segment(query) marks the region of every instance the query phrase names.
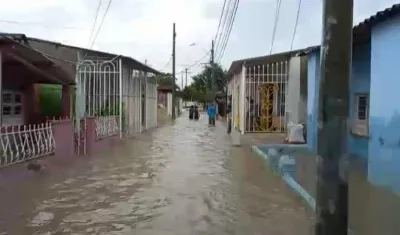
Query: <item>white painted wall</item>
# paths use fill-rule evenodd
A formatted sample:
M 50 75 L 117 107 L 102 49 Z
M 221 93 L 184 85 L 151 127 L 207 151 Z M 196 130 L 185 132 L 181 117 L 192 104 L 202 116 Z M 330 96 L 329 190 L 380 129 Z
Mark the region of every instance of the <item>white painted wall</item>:
M 289 64 L 290 68 L 289 74 L 288 85 L 286 100 L 286 114 L 288 122 L 297 123 L 299 123 L 299 111 L 300 89 L 300 57 L 292 57 L 290 60 Z
M 306 82 L 306 78 L 302 73 L 303 69 L 302 66 L 302 62 L 303 58 L 298 56 L 290 58 L 290 67 L 288 83 L 288 87 L 286 97 L 286 113 L 288 122 L 297 123 L 304 123 L 306 118 L 306 113 L 307 105 L 306 101 L 307 99 L 305 91 L 302 91 L 304 86 L 302 83 Z
M 172 93 L 167 93 L 167 114 L 170 116 L 172 116 Z

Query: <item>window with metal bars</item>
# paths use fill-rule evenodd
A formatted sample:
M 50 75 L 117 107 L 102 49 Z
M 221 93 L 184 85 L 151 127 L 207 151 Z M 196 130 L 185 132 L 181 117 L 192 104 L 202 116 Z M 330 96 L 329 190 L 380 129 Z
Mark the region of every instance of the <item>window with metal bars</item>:
M 368 136 L 369 114 L 369 98 L 368 94 L 356 94 L 355 97 L 355 103 L 353 112 L 354 114 L 352 130 L 354 134 L 360 135 L 363 136 Z

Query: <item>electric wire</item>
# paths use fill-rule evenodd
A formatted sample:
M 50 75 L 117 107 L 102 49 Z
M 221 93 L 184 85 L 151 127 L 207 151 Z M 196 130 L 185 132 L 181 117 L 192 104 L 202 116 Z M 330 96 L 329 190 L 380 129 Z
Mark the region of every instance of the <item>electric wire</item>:
M 223 6 L 222 9 L 220 16 L 218 25 L 216 34 L 214 38 L 214 42 L 216 42 L 216 40 L 218 33 L 220 29 L 222 19 L 224 10 L 226 5 L 226 0 L 224 0 Z
M 228 12 L 229 11 L 229 7 L 231 0 L 229 0 L 228 6 L 226 6 L 227 0 L 224 0 L 223 7 L 221 11 L 219 22 L 216 34 L 214 39 L 215 45 L 216 50 L 218 47 L 222 32 L 224 31 L 224 29 L 226 22 L 226 14 L 224 14 L 226 8 Z M 221 27 L 222 25 L 222 29 Z
M 299 22 L 299 18 L 301 7 L 302 0 L 299 0 L 297 11 L 296 19 L 295 24 L 294 30 L 291 43 L 290 51 L 292 51 L 294 44 L 294 40 L 296 35 L 298 23 Z
M 166 68 L 170 63 L 172 59 L 172 55 L 169 60 L 167 62 L 162 68 L 160 71 L 162 71 L 166 69 Z
M 271 55 L 272 53 L 275 37 L 278 23 L 279 19 L 279 15 L 281 3 L 281 0 L 277 0 L 277 3 L 275 16 L 274 25 L 272 35 L 271 43 L 270 52 L 269 54 Z
M 226 38 L 224 42 L 223 47 L 220 54 L 219 53 L 218 60 L 217 58 L 218 64 L 222 59 L 224 54 L 230 37 L 233 26 L 237 12 L 237 11 L 239 4 L 240 1 L 238 0 L 235 1 L 234 9 L 232 14 L 230 23 L 227 34 Z
M 107 7 L 104 13 L 101 21 L 97 31 L 95 35 L 91 44 L 90 49 L 92 48 L 96 40 L 101 29 L 104 22 L 104 20 L 106 17 L 109 10 L 110 6 L 112 2 L 112 0 L 109 0 Z
M 101 5 L 102 1 L 101 0 L 97 0 L 99 1 L 98 4 L 96 12 L 94 21 L 92 27 L 88 43 L 88 47 L 89 46 L 92 39 L 95 28 L 97 21 L 99 13 L 99 12 Z
M 84 30 L 85 28 L 76 27 L 70 26 L 61 26 L 44 23 L 34 22 L 26 22 L 14 21 L 10 20 L 0 19 L 0 23 L 12 24 L 21 25 L 35 25 L 46 28 L 54 28 L 70 30 Z

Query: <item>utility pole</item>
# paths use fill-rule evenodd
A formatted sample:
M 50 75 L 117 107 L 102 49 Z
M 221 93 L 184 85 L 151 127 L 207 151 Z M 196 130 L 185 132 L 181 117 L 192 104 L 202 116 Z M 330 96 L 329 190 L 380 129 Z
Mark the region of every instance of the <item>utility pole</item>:
M 185 87 L 187 87 L 187 83 L 188 73 L 188 68 L 186 68 L 185 71 L 186 76 L 185 77 Z
M 175 23 L 173 23 L 173 37 L 172 54 L 172 78 L 173 82 L 172 95 L 172 119 L 174 120 L 176 119 L 175 106 L 176 105 L 175 102 L 175 82 L 176 77 L 175 65 L 176 57 L 175 53 L 176 35 Z
M 319 89 L 318 106 L 318 118 L 317 173 L 316 220 L 316 235 L 345 235 L 348 231 L 348 192 L 346 154 L 347 148 L 347 121 L 349 109 L 349 85 L 352 55 L 352 34 L 353 12 L 353 0 L 340 1 L 334 0 L 323 0 L 323 35 L 321 47 L 321 73 Z
M 183 92 L 184 86 L 183 88 L 184 82 L 184 75 L 182 72 L 181 77 L 181 89 Z
M 211 57 L 211 64 L 210 62 L 211 68 L 211 100 L 212 102 L 215 98 L 215 73 L 214 69 L 215 71 L 214 58 L 214 40 L 212 40 Z

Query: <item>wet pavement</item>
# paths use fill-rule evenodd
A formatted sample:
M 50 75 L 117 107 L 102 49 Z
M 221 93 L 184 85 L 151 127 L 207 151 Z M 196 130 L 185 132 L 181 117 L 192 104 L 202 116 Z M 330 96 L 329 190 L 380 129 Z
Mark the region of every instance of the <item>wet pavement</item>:
M 252 155 L 248 146 L 240 148 L 231 147 L 229 137 L 224 126 L 218 122 L 216 127 L 208 127 L 204 116 L 198 121 L 188 120 L 185 116 L 177 119 L 174 124 L 161 127 L 131 140 L 127 140 L 122 146 L 103 152 L 94 157 L 83 157 L 76 160 L 71 165 L 55 170 L 50 167 L 44 171 L 10 182 L 1 184 L 0 205 L 0 234 L 24 235 L 29 234 L 90 234 L 105 235 L 122 234 L 181 235 L 213 234 L 217 235 L 234 234 L 309 235 L 313 231 L 311 221 L 301 200 L 285 187 L 280 179 L 267 169 L 258 157 Z

